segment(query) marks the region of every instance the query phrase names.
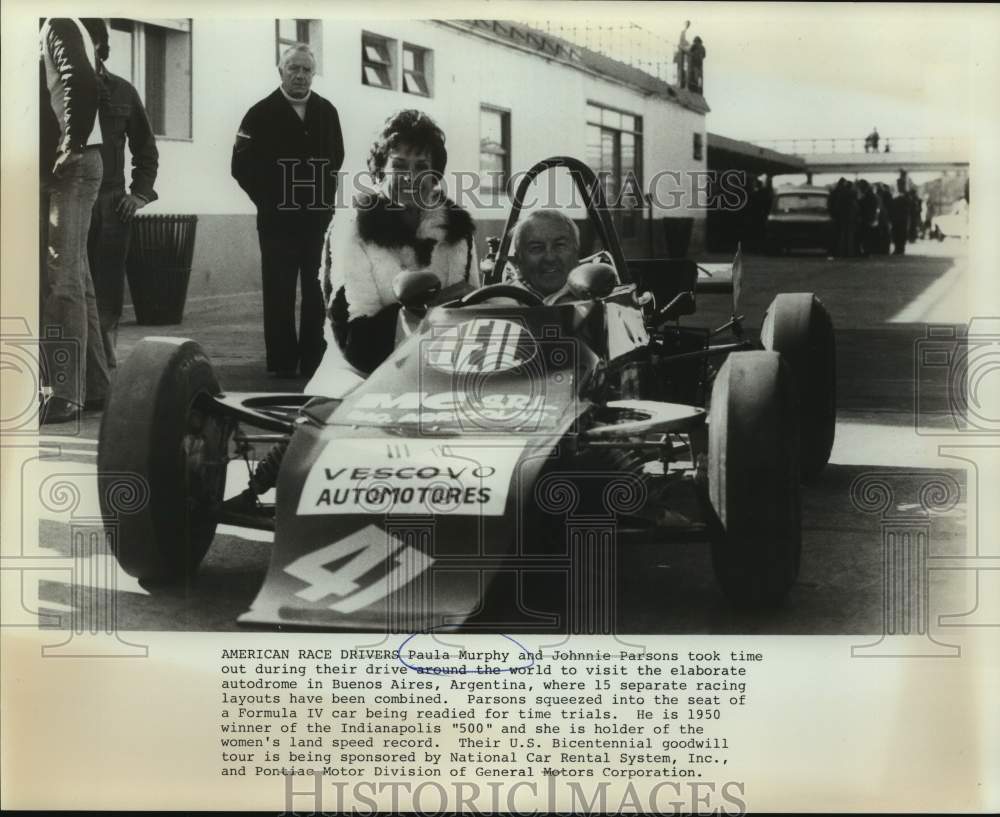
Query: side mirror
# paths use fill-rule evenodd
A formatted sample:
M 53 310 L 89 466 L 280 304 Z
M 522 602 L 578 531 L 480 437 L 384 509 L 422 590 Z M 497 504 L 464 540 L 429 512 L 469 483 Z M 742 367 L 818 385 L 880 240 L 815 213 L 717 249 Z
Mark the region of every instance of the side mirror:
M 393 292 L 397 300 L 407 309 L 421 314 L 425 312 L 432 301 L 442 289 L 441 280 L 431 271 L 402 271 L 393 280 Z
M 589 262 L 578 266 L 571 271 L 567 280 L 568 287 L 573 296 L 579 300 L 601 298 L 608 296 L 618 284 L 618 275 L 610 264 L 595 262 Z

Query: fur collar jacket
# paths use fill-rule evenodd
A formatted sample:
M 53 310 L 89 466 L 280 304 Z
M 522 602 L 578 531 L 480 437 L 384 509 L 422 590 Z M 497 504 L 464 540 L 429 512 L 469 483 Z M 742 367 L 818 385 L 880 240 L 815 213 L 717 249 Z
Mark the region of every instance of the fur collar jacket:
M 334 324 L 376 314 L 384 308 L 396 303 L 392 288 L 393 279 L 403 270 L 431 270 L 440 278 L 443 288 L 462 282 L 479 287 L 479 271 L 474 242 L 474 224 L 468 212 L 443 196 L 434 206 L 420 210 L 420 218 L 415 224 L 403 218 L 403 212 L 380 195 L 357 196 L 350 212 L 338 212 L 327 232 L 323 251 L 320 274 L 329 317 Z

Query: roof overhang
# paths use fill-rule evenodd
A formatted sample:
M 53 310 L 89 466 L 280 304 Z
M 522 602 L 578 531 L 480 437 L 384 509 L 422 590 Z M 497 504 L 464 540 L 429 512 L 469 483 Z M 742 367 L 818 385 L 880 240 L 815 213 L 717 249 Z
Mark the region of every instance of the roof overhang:
M 707 135 L 707 169 L 720 171 L 729 169 L 742 170 L 757 174 L 777 175 L 782 174 L 806 173 L 808 169 L 806 160 L 801 157 L 783 153 L 748 142 L 734 139 L 710 132 Z

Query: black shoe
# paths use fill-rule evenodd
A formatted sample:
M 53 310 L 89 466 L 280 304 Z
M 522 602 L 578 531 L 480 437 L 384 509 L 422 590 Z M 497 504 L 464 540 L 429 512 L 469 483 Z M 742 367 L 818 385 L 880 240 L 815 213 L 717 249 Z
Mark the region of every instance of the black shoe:
M 40 407 L 39 420 L 39 425 L 59 424 L 77 421 L 80 417 L 81 407 L 63 398 L 51 397 Z

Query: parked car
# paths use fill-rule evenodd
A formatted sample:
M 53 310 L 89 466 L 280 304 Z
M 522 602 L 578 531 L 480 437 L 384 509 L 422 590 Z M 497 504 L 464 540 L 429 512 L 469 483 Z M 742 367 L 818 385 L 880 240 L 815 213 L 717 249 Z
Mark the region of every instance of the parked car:
M 833 243 L 833 221 L 828 209 L 828 189 L 821 187 L 801 186 L 776 190 L 766 225 L 766 245 L 771 252 L 779 253 L 792 249 L 821 249 L 828 252 Z

